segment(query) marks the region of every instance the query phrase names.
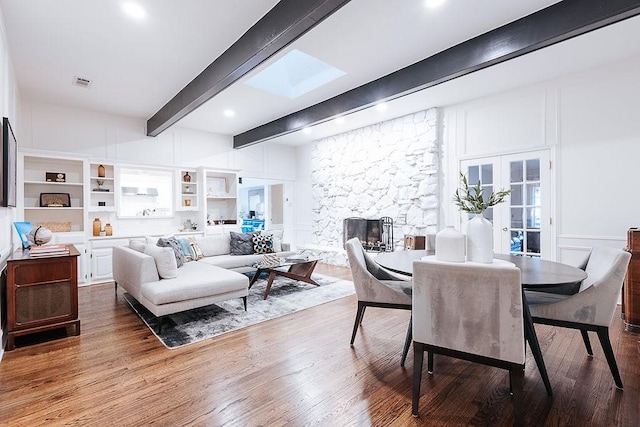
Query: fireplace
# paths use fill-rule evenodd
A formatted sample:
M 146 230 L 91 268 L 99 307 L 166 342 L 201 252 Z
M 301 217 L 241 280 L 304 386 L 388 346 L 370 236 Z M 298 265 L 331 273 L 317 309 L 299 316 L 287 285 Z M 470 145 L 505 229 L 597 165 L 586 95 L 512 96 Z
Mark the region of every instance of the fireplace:
M 360 240 L 365 250 L 382 252 L 393 251 L 393 220 L 389 217 L 384 217 L 377 219 L 368 219 L 352 217 L 343 220 L 343 244 L 350 239 L 355 237 Z

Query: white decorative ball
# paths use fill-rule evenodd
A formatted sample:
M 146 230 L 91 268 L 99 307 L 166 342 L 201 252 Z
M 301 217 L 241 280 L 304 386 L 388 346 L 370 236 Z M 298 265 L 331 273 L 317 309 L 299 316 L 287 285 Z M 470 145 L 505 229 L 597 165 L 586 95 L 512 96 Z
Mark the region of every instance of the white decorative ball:
M 42 245 L 48 243 L 53 238 L 53 233 L 48 229 L 44 227 L 39 226 L 35 227 L 29 232 L 28 239 L 30 242 L 36 245 Z

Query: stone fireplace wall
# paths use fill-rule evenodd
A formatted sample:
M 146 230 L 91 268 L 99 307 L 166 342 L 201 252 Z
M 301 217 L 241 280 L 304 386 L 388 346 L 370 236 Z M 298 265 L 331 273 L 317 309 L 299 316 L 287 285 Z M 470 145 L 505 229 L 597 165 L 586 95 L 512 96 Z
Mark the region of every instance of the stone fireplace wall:
M 434 108 L 319 140 L 315 144 L 311 152 L 313 205 L 313 232 L 316 245 L 342 248 L 343 219 L 350 217 L 377 218 L 388 216 L 394 220 L 394 240 L 396 249 L 404 247 L 404 235 L 433 233 L 437 232 L 439 207 L 440 139 L 438 109 Z

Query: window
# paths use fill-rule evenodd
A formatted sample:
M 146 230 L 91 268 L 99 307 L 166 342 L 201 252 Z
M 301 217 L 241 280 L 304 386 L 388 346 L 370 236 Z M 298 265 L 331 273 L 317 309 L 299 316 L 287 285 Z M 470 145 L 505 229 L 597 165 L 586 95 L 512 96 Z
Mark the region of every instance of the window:
M 118 209 L 118 217 L 142 218 L 168 217 L 173 215 L 173 172 L 168 170 L 122 167 L 119 172 L 120 194 Z

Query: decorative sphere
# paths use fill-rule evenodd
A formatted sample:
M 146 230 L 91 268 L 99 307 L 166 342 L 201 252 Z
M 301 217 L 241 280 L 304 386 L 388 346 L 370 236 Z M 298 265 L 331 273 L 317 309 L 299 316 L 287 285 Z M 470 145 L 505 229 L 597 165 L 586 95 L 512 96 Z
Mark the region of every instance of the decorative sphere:
M 48 229 L 44 227 L 38 226 L 31 229 L 28 236 L 28 240 L 32 243 L 39 246 L 47 243 L 51 240 L 53 236 L 52 232 Z

